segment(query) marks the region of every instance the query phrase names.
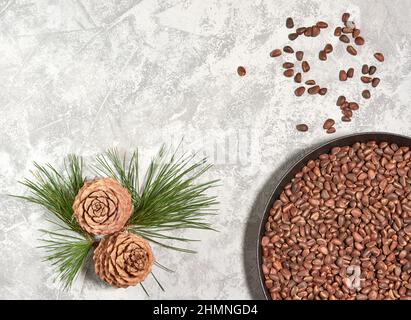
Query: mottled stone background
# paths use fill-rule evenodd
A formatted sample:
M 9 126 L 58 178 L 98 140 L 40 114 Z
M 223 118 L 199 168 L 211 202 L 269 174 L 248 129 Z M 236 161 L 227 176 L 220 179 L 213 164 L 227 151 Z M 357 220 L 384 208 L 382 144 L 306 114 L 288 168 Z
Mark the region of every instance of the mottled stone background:
M 274 181 L 296 155 L 329 138 L 320 127 L 327 117 L 341 118 L 334 101 L 340 93 L 360 102 L 361 107 L 349 125 L 337 121 L 335 137 L 354 132 L 387 131 L 411 135 L 411 38 L 411 2 L 407 0 L 387 1 L 366 0 L 356 1 L 285 0 L 247 1 L 141 0 L 76 0 L 46 1 L 0 0 L 0 299 L 49 299 L 142 299 L 147 298 L 141 288 L 112 289 L 100 282 L 90 268 L 81 274 L 71 291 L 65 293 L 53 280 L 53 272 L 48 264 L 41 262 L 42 252 L 37 249 L 40 228 L 48 227 L 43 209 L 7 196 L 26 192 L 15 182 L 29 174 L 33 161 L 48 162 L 61 166 L 64 155 L 75 152 L 88 159 L 109 147 L 116 147 L 124 151 L 140 146 L 143 162 L 147 162 L 162 143 L 177 144 L 184 136 L 183 149 L 207 154 L 216 165 L 206 178 L 221 178 L 219 214 L 212 221 L 219 232 L 186 232 L 202 241 L 191 245 L 199 254 L 190 255 L 154 248 L 159 261 L 176 271 L 173 275 L 157 269 L 156 274 L 167 291 L 162 293 L 151 277 L 144 283 L 152 298 L 167 299 L 209 298 L 216 299 L 261 297 L 256 276 L 255 247 L 258 220 Z M 327 96 L 305 96 L 297 99 L 293 94 L 294 84 L 282 76 L 280 61 L 269 58 L 269 52 L 288 43 L 285 19 L 288 15 L 294 17 L 296 25 L 309 25 L 320 19 L 330 22 L 330 28 L 314 39 L 299 39 L 293 43 L 294 49 L 303 48 L 312 66 L 311 77 L 329 88 Z M 348 55 L 331 34 L 342 13 L 347 10 L 352 13 L 367 42 L 355 59 Z M 356 79 L 341 83 L 336 80 L 341 67 L 356 67 L 369 62 L 377 64 L 381 83 L 368 102 L 360 98 L 363 85 Z M 328 40 L 336 46 L 327 63 L 318 61 L 318 52 Z M 371 56 L 377 49 L 386 55 L 386 63 L 378 64 Z M 300 121 L 310 125 L 310 131 L 304 134 L 296 132 L 294 128 Z M 247 68 L 247 77 L 237 77 L 236 68 L 241 64 Z

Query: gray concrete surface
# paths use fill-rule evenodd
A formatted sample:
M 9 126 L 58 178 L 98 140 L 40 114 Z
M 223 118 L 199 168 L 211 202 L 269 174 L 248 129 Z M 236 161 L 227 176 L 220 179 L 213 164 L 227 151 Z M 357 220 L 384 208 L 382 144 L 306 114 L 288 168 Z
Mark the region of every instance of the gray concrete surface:
M 170 299 L 202 298 L 206 299 L 261 298 L 257 281 L 254 250 L 259 215 L 275 180 L 294 157 L 312 146 L 329 139 L 320 126 L 327 117 L 341 118 L 334 102 L 339 94 L 345 94 L 360 102 L 361 107 L 348 125 L 337 121 L 335 137 L 355 132 L 386 131 L 411 135 L 411 59 L 411 3 L 407 0 L 387 1 L 365 0 L 360 1 L 280 0 L 276 1 L 112 0 L 27 1 L 0 0 L 0 299 L 107 299 L 147 299 L 141 288 L 115 289 L 107 287 L 95 277 L 91 267 L 81 274 L 71 291 L 64 291 L 52 281 L 53 273 L 49 265 L 41 262 L 42 252 L 36 248 L 40 234 L 37 230 L 48 226 L 43 209 L 6 196 L 26 192 L 16 181 L 28 175 L 34 161 L 61 165 L 64 155 L 75 152 L 88 159 L 111 146 L 127 151 L 139 145 L 143 161 L 147 162 L 162 143 L 175 144 L 184 136 L 183 149 L 204 152 L 216 165 L 206 178 L 221 178 L 219 214 L 212 221 L 219 232 L 184 232 L 203 240 L 191 246 L 198 251 L 198 255 L 186 255 L 155 247 L 157 260 L 175 270 L 174 275 L 156 269 L 156 274 L 167 290 L 163 293 L 150 278 L 145 283 L 151 298 Z M 314 39 L 298 39 L 291 45 L 305 50 L 312 67 L 310 76 L 329 88 L 328 95 L 295 98 L 293 82 L 283 77 L 279 59 L 274 60 L 267 55 L 272 49 L 288 43 L 285 19 L 291 15 L 297 25 L 309 25 L 321 19 L 330 22 L 330 28 Z M 348 55 L 331 33 L 344 11 L 350 11 L 367 41 L 356 58 Z M 368 102 L 361 99 L 360 93 L 365 85 L 358 82 L 358 66 L 371 62 L 377 65 L 381 83 Z M 349 66 L 357 67 L 356 79 L 342 83 L 337 81 L 338 69 Z M 318 51 L 329 41 L 336 47 L 326 63 L 317 60 Z M 302 121 L 310 125 L 310 132 L 303 134 L 295 131 L 294 126 Z M 371 55 L 377 50 L 386 55 L 386 63 L 377 64 Z M 244 65 L 248 72 L 242 79 L 236 75 L 237 65 Z

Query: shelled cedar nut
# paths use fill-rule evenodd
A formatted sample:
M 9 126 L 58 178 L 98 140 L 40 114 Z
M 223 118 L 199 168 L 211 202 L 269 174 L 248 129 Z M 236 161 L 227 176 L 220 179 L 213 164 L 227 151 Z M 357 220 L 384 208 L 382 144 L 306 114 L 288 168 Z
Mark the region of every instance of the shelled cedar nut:
M 292 28 L 294 27 L 294 23 L 292 18 L 290 17 L 289 16 L 286 20 L 286 27 L 288 28 Z
M 294 92 L 297 97 L 298 95 L 298 97 L 303 95 L 305 91 L 305 87 L 301 86 L 301 87 L 296 88 Z
M 379 62 L 383 62 L 385 59 L 383 54 L 381 53 L 375 53 L 374 56 Z
M 294 53 L 294 51 L 292 47 L 290 46 L 284 46 L 283 51 L 287 53 Z
M 372 82 L 372 78 L 367 76 L 361 76 L 361 81 L 364 83 L 370 83 Z
M 373 75 L 376 71 L 378 69 L 374 66 L 370 66 L 369 69 L 368 73 L 369 75 Z
M 286 69 L 283 73 L 285 77 L 293 77 L 294 75 L 294 70 L 292 69 Z
M 294 81 L 297 83 L 301 83 L 302 79 L 302 77 L 301 73 L 298 72 L 294 77 Z
M 340 70 L 339 73 L 339 80 L 342 81 L 346 81 L 347 79 L 347 74 L 345 70 Z
M 239 66 L 237 69 L 237 72 L 240 77 L 241 75 L 241 77 L 246 75 L 246 70 L 243 66 Z
M 289 69 L 294 67 L 294 64 L 290 62 L 284 62 L 283 64 L 283 68 Z
M 380 82 L 380 79 L 376 77 L 377 78 L 373 78 L 372 81 L 372 87 L 377 87 Z
M 342 34 L 339 38 L 340 41 L 344 43 L 349 43 L 350 41 L 351 40 L 347 37 L 349 36 L 343 35 Z
M 358 55 L 357 54 L 357 50 L 353 47 L 354 46 L 348 45 L 346 50 L 347 50 L 348 53 L 354 56 Z
M 353 68 L 349 68 L 347 71 L 347 77 L 349 78 L 353 78 L 354 74 L 354 69 Z
M 298 124 L 297 126 L 296 124 L 296 129 L 301 132 L 305 132 L 308 131 L 308 126 L 305 124 Z
M 358 37 L 355 37 L 354 41 L 356 45 L 364 45 L 365 41 L 361 36 L 356 36 Z
M 362 67 L 362 74 L 368 74 L 369 72 L 369 66 L 366 64 L 365 63 Z
M 368 90 L 363 90 L 362 93 L 363 98 L 368 99 L 371 97 L 370 91 Z
M 328 119 L 324 122 L 323 127 L 323 129 L 327 129 L 326 130 L 334 126 L 335 122 L 334 120 L 330 118 L 331 119 Z
M 263 236 L 268 239 L 261 239 L 262 253 L 262 270 L 267 290 L 273 300 L 286 300 L 290 299 L 307 300 L 327 299 L 331 300 L 396 299 L 409 299 L 411 278 L 410 269 L 410 249 L 411 225 L 410 220 L 411 192 L 409 179 L 411 168 L 411 152 L 409 147 L 403 147 L 387 142 L 356 142 L 351 146 L 334 147 L 327 153 L 307 162 L 304 166 L 285 186 L 269 212 Z M 355 265 L 360 266 L 362 279 L 359 290 L 351 290 L 346 280 L 349 276 L 348 269 Z M 401 163 L 401 168 L 397 168 L 396 163 Z
M 307 90 L 309 94 L 313 95 L 319 93 L 320 89 L 321 88 L 317 85 L 315 85 L 311 87 Z
M 302 51 L 297 51 L 296 54 L 296 58 L 298 61 L 302 61 L 304 54 L 304 52 Z
M 270 52 L 270 57 L 277 57 L 281 55 L 282 53 L 281 49 L 275 49 Z
M 304 73 L 305 71 L 305 73 L 309 71 L 310 69 L 309 63 L 306 61 L 302 61 L 302 69 Z

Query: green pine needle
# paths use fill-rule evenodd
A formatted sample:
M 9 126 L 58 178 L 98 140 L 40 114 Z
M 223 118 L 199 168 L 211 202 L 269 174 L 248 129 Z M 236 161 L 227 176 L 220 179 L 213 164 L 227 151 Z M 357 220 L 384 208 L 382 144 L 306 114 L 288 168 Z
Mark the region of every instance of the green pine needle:
M 172 273 L 174 273 L 174 270 L 172 270 L 161 264 L 157 261 L 155 261 L 154 264 L 161 269 L 162 269 L 167 272 Z
M 153 277 L 157 284 L 164 293 L 165 291 L 165 290 L 161 283 L 160 282 L 154 274 L 155 273 L 151 272 L 152 277 Z

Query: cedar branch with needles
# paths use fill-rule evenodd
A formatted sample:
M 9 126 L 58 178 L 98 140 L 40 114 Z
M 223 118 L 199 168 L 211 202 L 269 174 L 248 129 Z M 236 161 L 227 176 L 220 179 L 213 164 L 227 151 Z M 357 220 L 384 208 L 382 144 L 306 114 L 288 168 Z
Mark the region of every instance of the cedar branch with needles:
M 205 220 L 209 216 L 215 214 L 216 197 L 206 195 L 210 189 L 216 187 L 218 180 L 196 183 L 211 167 L 205 158 L 196 161 L 196 155 L 185 155 L 177 156 L 177 150 L 171 151 L 162 147 L 159 153 L 151 162 L 144 177 L 144 181 L 140 184 L 138 149 L 133 153 L 128 161 L 114 149 L 96 157 L 96 162 L 93 168 L 97 175 L 113 177 L 119 181 L 131 194 L 134 207 L 134 211 L 126 227 L 129 231 L 137 234 L 165 248 L 190 253 L 196 252 L 192 250 L 171 245 L 172 241 L 187 243 L 196 240 L 173 236 L 172 231 L 179 229 L 194 229 L 213 230 L 210 223 Z M 44 236 L 42 240 L 45 244 L 41 246 L 46 252 L 45 260 L 49 261 L 56 268 L 57 278 L 63 282 L 65 288 L 69 288 L 79 272 L 84 266 L 96 239 L 81 229 L 74 216 L 72 205 L 76 196 L 86 179 L 83 173 L 83 162 L 81 157 L 70 155 L 65 162 L 62 173 L 49 164 L 43 166 L 35 163 L 36 171 L 32 171 L 33 179 L 26 179 L 20 182 L 30 191 L 30 195 L 16 197 L 42 206 L 52 213 L 47 220 L 59 227 L 58 231 L 42 230 Z M 170 270 L 157 262 L 157 267 L 169 271 Z M 156 277 L 152 274 L 157 284 L 163 289 Z M 147 293 L 142 283 L 143 290 Z

